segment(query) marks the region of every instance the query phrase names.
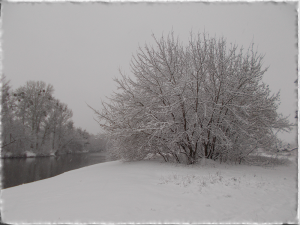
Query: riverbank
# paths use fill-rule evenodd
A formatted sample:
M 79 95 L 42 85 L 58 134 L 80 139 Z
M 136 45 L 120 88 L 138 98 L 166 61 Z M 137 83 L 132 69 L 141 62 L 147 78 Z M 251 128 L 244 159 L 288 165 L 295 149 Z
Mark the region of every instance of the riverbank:
M 78 169 L 83 167 L 105 162 L 110 160 L 104 153 L 93 152 L 95 153 L 84 153 L 64 154 L 53 157 L 32 157 L 26 158 L 22 157 L 18 158 L 9 158 L 1 159 L 2 177 L 2 181 L 1 185 L 2 189 L 10 188 L 15 186 L 49 178 L 71 170 Z
M 61 153 L 57 154 L 53 153 L 47 154 L 38 154 L 31 152 L 26 152 L 23 154 L 17 155 L 11 154 L 13 153 L 5 154 L 0 156 L 1 159 L 5 159 L 22 158 L 31 158 L 48 157 L 56 157 L 61 155 L 74 154 L 78 154 L 95 153 L 100 153 L 104 155 L 102 156 L 106 156 L 107 154 L 107 153 L 103 151 L 101 152 L 90 152 L 84 151 L 86 152 L 77 152 Z
M 191 223 L 210 222 L 254 222 L 258 223 L 267 222 L 296 222 L 297 191 L 296 187 L 297 167 L 295 162 L 288 165 L 269 168 L 254 166 L 221 164 L 208 160 L 204 164 L 188 166 L 151 160 L 152 161 L 126 162 L 115 161 L 98 164 L 67 172 L 51 178 L 2 190 L 2 217 L 4 222 L 9 224 L 43 222 L 64 223 L 121 222 L 125 223 L 134 222 L 148 223 L 153 222 L 182 223 L 187 222 Z

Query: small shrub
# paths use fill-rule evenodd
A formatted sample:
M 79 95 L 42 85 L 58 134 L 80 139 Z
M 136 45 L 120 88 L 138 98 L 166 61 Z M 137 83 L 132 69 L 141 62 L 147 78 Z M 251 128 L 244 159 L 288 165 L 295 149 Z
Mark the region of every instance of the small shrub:
M 207 185 L 206 181 L 204 180 L 203 179 L 200 183 L 200 184 L 202 187 L 206 187 Z
M 248 165 L 263 166 L 272 167 L 277 166 L 288 165 L 290 162 L 290 160 L 286 158 L 280 158 L 276 156 L 274 157 L 275 156 L 268 157 L 270 156 L 254 155 L 250 155 L 252 156 L 248 156 L 245 160 L 245 163 Z

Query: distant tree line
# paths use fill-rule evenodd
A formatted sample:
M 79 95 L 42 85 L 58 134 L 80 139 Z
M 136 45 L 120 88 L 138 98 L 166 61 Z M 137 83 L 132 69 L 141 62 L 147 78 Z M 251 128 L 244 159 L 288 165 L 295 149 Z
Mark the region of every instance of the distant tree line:
M 153 155 L 160 154 L 167 162 L 170 157 L 179 162 L 195 163 L 199 158 L 217 159 L 221 162 L 232 160 L 240 162 L 256 149 L 261 148 L 268 150 L 275 150 L 278 142 L 276 131 L 290 131 L 292 126 L 285 117 L 276 112 L 279 102 L 279 93 L 272 95 L 268 86 L 262 82 L 262 78 L 267 69 L 262 66 L 263 56 L 259 54 L 253 49 L 253 45 L 246 51 L 234 44 L 228 45 L 225 38 L 216 39 L 200 33 L 196 35 L 191 34 L 188 44 L 184 46 L 171 34 L 160 39 L 154 38 L 156 47 L 146 44 L 144 48 L 139 48 L 131 63 L 132 78 L 128 77 L 121 73 L 122 79 L 115 79 L 119 90 L 110 97 L 108 102 L 103 102 L 101 111 L 94 110 L 98 117 L 100 126 L 106 131 L 106 135 L 110 140 L 110 152 L 117 158 L 122 158 L 128 160 L 138 160 Z
M 13 90 L 4 76 L 2 78 L 2 108 L 1 113 L 2 131 L 1 156 L 26 156 L 26 154 L 41 156 L 46 156 L 52 154 L 59 154 L 92 151 L 102 151 L 105 145 L 105 141 L 98 136 L 90 134 L 85 130 L 75 127 L 72 118 L 72 110 L 64 103 L 53 97 L 54 89 L 52 85 L 39 81 L 28 81 L 25 85 Z

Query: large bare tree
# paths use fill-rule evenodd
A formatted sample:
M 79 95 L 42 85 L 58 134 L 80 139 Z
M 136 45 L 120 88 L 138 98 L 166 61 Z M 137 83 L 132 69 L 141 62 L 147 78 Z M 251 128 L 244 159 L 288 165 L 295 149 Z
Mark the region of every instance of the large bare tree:
M 144 48 L 139 48 L 131 63 L 131 69 L 133 76 L 128 77 L 122 73 L 121 79 L 115 79 L 118 85 L 119 90 L 110 97 L 108 102 L 102 102 L 102 111 L 94 110 L 98 117 L 100 126 L 104 129 L 111 142 L 111 151 L 117 157 L 127 159 L 142 159 L 150 153 L 159 154 L 167 161 L 169 156 L 173 156 L 178 162 L 182 162 L 182 154 L 186 158 L 188 163 L 194 163 L 200 158 L 220 159 L 221 161 L 232 159 L 241 161 L 256 148 L 261 147 L 270 148 L 277 140 L 275 131 L 289 131 L 291 125 L 286 118 L 276 112 L 279 101 L 279 94 L 271 95 L 268 86 L 262 82 L 262 78 L 267 69 L 262 67 L 263 56 L 257 53 L 251 45 L 246 51 L 234 44 L 228 45 L 225 38 L 216 39 L 200 33 L 195 35 L 191 33 L 188 44 L 184 46 L 172 33 L 165 37 L 158 39 L 153 36 L 156 46 L 145 45 Z

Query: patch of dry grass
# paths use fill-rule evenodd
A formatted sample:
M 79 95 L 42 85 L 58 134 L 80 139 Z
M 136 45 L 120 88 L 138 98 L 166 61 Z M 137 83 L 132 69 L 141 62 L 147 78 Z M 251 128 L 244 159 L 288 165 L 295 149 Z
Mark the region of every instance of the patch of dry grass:
M 182 175 L 174 173 L 169 175 L 161 176 L 159 184 L 174 184 L 185 188 L 189 186 L 193 187 L 197 187 L 200 194 L 204 188 L 208 188 L 213 185 L 223 185 L 229 187 L 236 188 L 240 188 L 242 184 L 249 187 L 260 188 L 266 185 L 267 183 L 266 181 L 254 176 L 253 178 L 249 177 L 250 176 L 246 177 L 246 175 L 238 177 L 239 176 L 223 176 L 221 171 L 217 171 L 217 172 L 202 176 L 189 174 Z

